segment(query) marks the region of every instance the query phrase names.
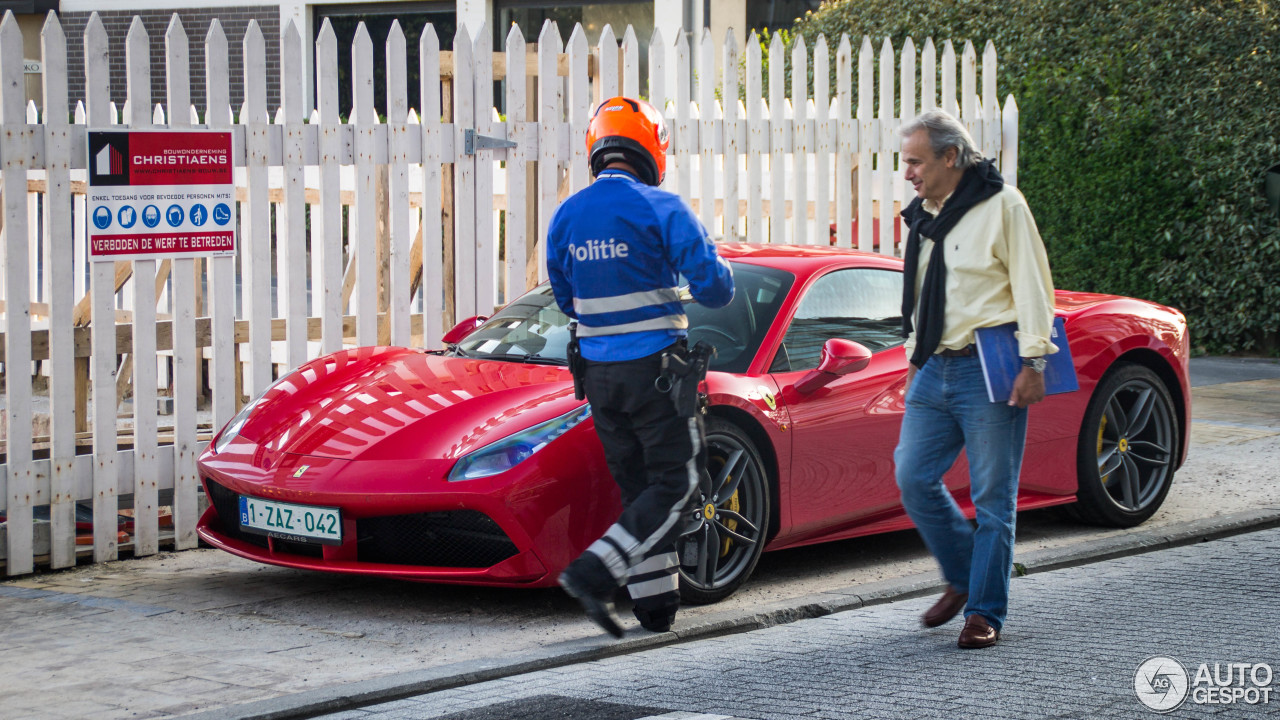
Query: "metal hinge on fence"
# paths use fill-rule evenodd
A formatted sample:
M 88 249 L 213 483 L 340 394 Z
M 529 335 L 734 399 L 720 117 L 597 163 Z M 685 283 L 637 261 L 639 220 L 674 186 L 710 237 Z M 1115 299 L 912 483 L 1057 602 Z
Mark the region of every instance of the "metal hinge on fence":
M 480 135 L 473 129 L 465 129 L 464 134 L 464 143 L 463 154 L 468 155 L 474 155 L 477 150 L 514 148 L 518 146 L 516 142 L 502 138 L 490 136 Z

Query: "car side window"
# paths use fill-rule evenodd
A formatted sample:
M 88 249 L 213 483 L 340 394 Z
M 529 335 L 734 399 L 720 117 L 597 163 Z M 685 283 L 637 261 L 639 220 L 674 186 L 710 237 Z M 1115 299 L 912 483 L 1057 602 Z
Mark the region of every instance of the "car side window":
M 802 298 L 772 365 L 770 372 L 784 372 L 815 369 L 820 361 L 822 348 L 827 339 L 840 338 L 861 343 L 874 353 L 902 344 L 904 340 L 900 335 L 903 277 L 900 271 L 871 268 L 854 268 L 834 271 L 818 278 Z

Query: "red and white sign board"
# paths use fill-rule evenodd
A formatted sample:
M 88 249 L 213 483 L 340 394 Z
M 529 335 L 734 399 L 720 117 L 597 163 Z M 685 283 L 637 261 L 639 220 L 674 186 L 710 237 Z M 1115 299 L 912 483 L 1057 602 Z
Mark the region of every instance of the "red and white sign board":
M 235 199 L 232 133 L 223 131 L 138 131 L 89 131 L 88 136 L 88 239 L 90 260 L 101 261 L 235 255 L 237 218 Z

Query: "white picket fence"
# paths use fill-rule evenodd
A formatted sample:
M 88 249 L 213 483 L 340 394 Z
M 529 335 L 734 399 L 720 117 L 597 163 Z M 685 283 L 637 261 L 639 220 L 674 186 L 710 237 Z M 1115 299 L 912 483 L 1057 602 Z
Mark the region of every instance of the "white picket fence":
M 339 118 L 337 41 L 327 22 L 314 46 L 318 107 L 303 107 L 303 38 L 292 22 L 281 35 L 282 106 L 267 108 L 265 40 L 254 23 L 243 38 L 245 102 L 233 112 L 229 102 L 227 39 L 216 20 L 194 50 L 176 14 L 163 39 L 150 39 L 136 17 L 126 42 L 127 102 L 121 119 L 109 99 L 108 38 L 96 14 L 85 29 L 86 99 L 68 107 L 66 38 L 52 12 L 42 32 L 43 104 L 38 113 L 23 97 L 23 42 L 17 23 L 8 12 L 0 26 L 0 190 L 3 194 L 4 465 L 0 467 L 0 511 L 6 515 L 3 558 L 9 575 L 74 564 L 79 550 L 99 562 L 117 558 L 122 540 L 135 555 L 194 547 L 199 490 L 195 458 L 211 434 L 282 370 L 344 346 L 377 344 L 437 347 L 446 321 L 489 312 L 546 276 L 539 242 L 560 199 L 590 183 L 583 137 L 593 104 L 613 95 L 645 96 L 668 115 L 672 139 L 666 186 L 689 200 L 713 235 L 723 241 L 828 243 L 833 226 L 837 245 L 893 253 L 897 210 L 910 191 L 895 166 L 901 120 L 938 104 L 963 118 L 984 152 L 1016 184 L 1017 109 L 1011 96 L 1001 109 L 996 96 L 996 52 L 986 45 L 979 93 L 977 52 L 967 42 L 959 59 L 948 41 L 939 62 L 931 39 L 918 54 L 909 38 L 898 54 L 887 40 L 877 53 L 864 37 L 856 59 L 847 35 L 835 45 L 836 88 L 828 86 L 831 49 L 822 36 L 813 43 L 813 96 L 804 82 L 810 54 L 802 37 L 792 47 L 792 83 L 785 85 L 782 40 L 771 39 L 768 98 L 762 97 L 762 48 L 754 35 L 741 52 L 731 33 L 719 47 L 705 31 L 697 47 L 654 34 L 648 49 L 648 89 L 639 87 L 639 42 L 629 27 L 620 42 L 607 26 L 593 49 L 579 25 L 564 44 L 554 24 L 544 25 L 535 50 L 512 28 L 503 54 L 492 52 L 489 30 L 459 28 L 451 52 L 442 52 L 431 25 L 421 33 L 419 74 L 422 108 L 408 108 L 406 45 L 398 24 L 387 39 L 387 118 L 373 110 L 373 42 L 362 26 L 353 42 L 353 116 Z M 118 128 L 230 128 L 236 137 L 240 258 L 85 263 L 86 129 L 119 124 Z M 205 53 L 208 108 L 191 107 L 189 58 L 192 51 Z M 151 96 L 151 43 L 164 42 L 166 98 Z M 154 411 L 161 376 L 173 396 L 172 425 L 160 428 Z M 92 502 L 93 534 L 76 540 L 75 504 Z M 199 375 L 207 364 L 212 416 L 201 425 Z M 115 518 L 123 507 L 135 515 L 131 534 L 118 538 Z M 493 94 L 495 76 L 506 79 L 501 117 Z M 33 422 L 33 403 L 47 401 L 47 425 Z M 117 411 L 130 383 L 135 413 Z

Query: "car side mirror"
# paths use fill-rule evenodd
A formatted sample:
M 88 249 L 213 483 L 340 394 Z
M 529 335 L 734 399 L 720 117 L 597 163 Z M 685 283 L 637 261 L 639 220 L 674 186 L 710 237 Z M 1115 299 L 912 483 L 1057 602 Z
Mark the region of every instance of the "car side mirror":
M 1273 213 L 1280 217 L 1280 163 L 1268 169 L 1265 176 L 1265 182 L 1264 191 Z
M 481 325 L 488 319 L 486 316 L 474 316 L 463 320 L 457 324 L 443 336 L 442 341 L 447 345 L 455 345 Z
M 811 393 L 840 377 L 864 369 L 869 365 L 872 355 L 871 351 L 860 343 L 838 338 L 831 338 L 824 343 L 818 368 L 809 372 L 794 385 L 796 391 L 803 394 Z

